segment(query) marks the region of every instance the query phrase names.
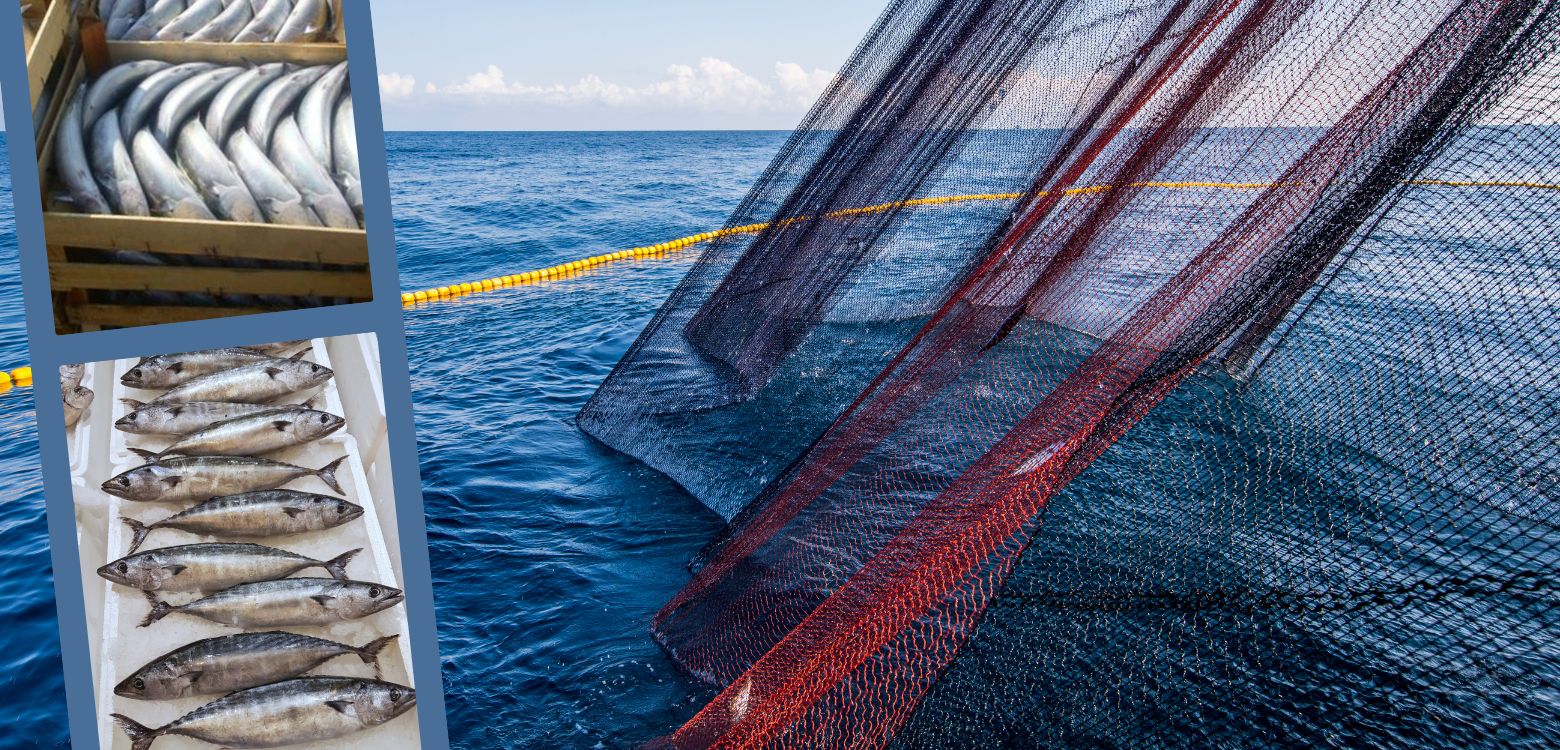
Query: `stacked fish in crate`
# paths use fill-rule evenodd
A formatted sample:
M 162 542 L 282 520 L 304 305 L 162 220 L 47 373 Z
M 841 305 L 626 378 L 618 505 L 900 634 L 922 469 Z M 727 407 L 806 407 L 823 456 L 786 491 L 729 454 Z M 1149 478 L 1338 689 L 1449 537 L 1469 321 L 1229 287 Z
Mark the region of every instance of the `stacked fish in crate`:
M 159 737 L 186 737 L 232 748 L 331 742 L 328 747 L 417 747 L 416 715 L 398 719 L 414 706 L 403 610 L 392 557 L 354 440 L 343 433 L 341 394 L 322 339 L 157 356 L 114 363 L 122 411 L 109 453 L 117 466 L 100 488 L 110 497 L 106 563 L 95 572 L 107 582 L 98 669 L 102 746 L 143 748 Z
M 99 0 L 96 10 L 55 0 L 48 16 L 76 8 L 57 49 L 49 50 L 42 35 L 28 55 L 34 83 L 45 203 L 45 231 L 61 332 L 159 323 L 360 301 L 371 297 L 353 103 L 339 7 L 325 0 Z

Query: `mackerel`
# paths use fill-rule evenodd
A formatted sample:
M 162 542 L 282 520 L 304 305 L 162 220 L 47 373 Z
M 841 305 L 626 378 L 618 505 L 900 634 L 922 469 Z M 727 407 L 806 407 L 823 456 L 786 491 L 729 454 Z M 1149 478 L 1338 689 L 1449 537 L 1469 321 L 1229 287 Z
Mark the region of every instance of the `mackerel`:
M 132 434 L 184 436 L 204 429 L 220 422 L 263 412 L 276 411 L 282 412 L 312 408 L 313 400 L 300 404 L 256 404 L 229 402 L 200 401 L 171 404 L 148 404 L 131 399 L 121 399 L 132 411 L 115 422 L 116 429 Z
M 275 164 L 301 194 L 305 202 L 327 227 L 358 229 L 359 225 L 355 214 L 327 170 L 314 158 L 293 117 L 284 117 L 275 126 L 271 155 Z
M 234 749 L 267 748 L 333 739 L 383 724 L 415 707 L 415 691 L 411 688 L 376 680 L 311 676 L 292 679 L 238 691 L 210 703 L 159 728 L 149 728 L 119 713 L 111 716 L 131 740 L 131 750 L 147 750 L 159 736 L 182 735 Z
M 230 347 L 144 357 L 120 377 L 120 382 L 127 386 L 144 389 L 173 387 L 198 377 L 246 365 L 274 361 L 276 358 L 245 348 Z
M 353 655 L 374 668 L 376 677 L 380 674 L 379 655 L 384 648 L 399 637 L 395 634 L 376 638 L 359 647 L 311 636 L 279 631 L 267 631 L 213 637 L 194 642 L 152 660 L 118 684 L 113 692 L 123 697 L 144 700 L 170 700 L 202 695 L 224 695 L 231 692 L 296 677 L 340 656 Z
M 234 42 L 265 42 L 274 41 L 278 32 L 286 21 L 292 9 L 291 0 L 269 0 L 254 16 L 253 20 L 234 37 Z
M 71 202 L 77 212 L 92 214 L 107 214 L 111 212 L 108 202 L 99 189 L 92 172 L 86 151 L 84 136 L 82 111 L 85 92 L 79 88 L 71 98 L 56 129 L 54 152 L 56 170 L 68 190 Z
M 159 529 L 175 529 L 189 533 L 225 538 L 262 538 L 326 530 L 345 524 L 362 516 L 364 508 L 345 499 L 291 490 L 275 489 L 214 498 L 150 524 L 123 516 L 120 521 L 130 528 L 133 536 L 129 551 L 135 553 L 150 532 Z
M 133 137 L 131 152 L 132 160 L 143 187 L 146 191 L 150 210 L 156 216 L 186 219 L 215 220 L 216 216 L 208 208 L 198 189 L 162 148 L 148 130 L 142 130 Z
M 89 153 L 94 176 L 115 213 L 120 215 L 149 216 L 150 211 L 146 196 L 134 167 L 133 161 L 122 137 L 117 110 L 110 109 L 99 118 L 91 131 Z
M 140 627 L 147 627 L 172 613 L 180 613 L 235 627 L 247 628 L 289 626 L 322 626 L 366 617 L 400 603 L 405 597 L 399 589 L 372 582 L 326 578 L 284 578 L 275 580 L 241 584 L 182 605 L 172 605 L 160 600 L 153 592 L 144 592 L 152 609 L 140 623 Z
M 325 562 L 284 550 L 251 543 L 200 543 L 165 548 L 132 554 L 101 566 L 96 573 L 105 580 L 146 591 L 180 592 L 197 591 L 206 592 L 217 591 L 241 584 L 280 579 L 310 568 L 321 567 L 334 579 L 347 581 L 346 566 L 362 549 L 352 549 Z
M 180 403 L 196 401 L 223 401 L 257 403 L 269 401 L 294 393 L 322 385 L 334 375 L 330 369 L 309 361 L 295 359 L 272 359 L 201 376 L 174 387 L 155 399 L 151 403 Z
M 318 440 L 339 430 L 344 424 L 344 418 L 324 412 L 306 409 L 268 411 L 224 421 L 178 440 L 153 457 L 176 455 L 194 456 L 201 455 L 253 456 L 277 451 Z
M 136 502 L 181 502 L 206 500 L 215 497 L 277 488 L 294 480 L 312 476 L 317 477 L 338 494 L 345 494 L 335 475 L 346 456 L 336 459 L 320 469 L 313 469 L 261 458 L 220 456 L 164 458 L 124 472 L 104 482 L 100 487 L 109 494 Z
M 213 213 L 224 220 L 252 223 L 264 223 L 265 216 L 258 203 L 241 178 L 236 168 L 200 123 L 192 121 L 185 123 L 179 135 L 176 149 L 177 163 L 189 173 Z

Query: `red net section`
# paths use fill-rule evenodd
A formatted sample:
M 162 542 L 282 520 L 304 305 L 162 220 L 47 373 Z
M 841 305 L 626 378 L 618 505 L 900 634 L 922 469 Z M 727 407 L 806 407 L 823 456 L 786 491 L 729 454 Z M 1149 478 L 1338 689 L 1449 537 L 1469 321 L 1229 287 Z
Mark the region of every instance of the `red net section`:
M 1419 731 L 1545 744 L 1560 736 L 1553 643 L 1560 630 L 1552 588 L 1557 552 L 1556 332 L 1560 162 L 1555 9 L 1543 2 L 955 2 L 894 4 L 731 223 L 769 223 L 754 241 L 713 246 L 581 415 L 582 428 L 666 471 L 734 520 L 696 562 L 693 580 L 655 619 L 655 634 L 682 665 L 725 689 L 666 741 L 678 747 L 839 747 L 1079 744 L 1320 743 L 1344 730 L 1378 744 L 1410 744 Z M 1484 689 L 1506 702 L 1481 711 L 1455 700 Z M 1393 677 L 1411 710 L 1373 701 Z M 980 197 L 952 203 L 914 200 L 939 193 Z

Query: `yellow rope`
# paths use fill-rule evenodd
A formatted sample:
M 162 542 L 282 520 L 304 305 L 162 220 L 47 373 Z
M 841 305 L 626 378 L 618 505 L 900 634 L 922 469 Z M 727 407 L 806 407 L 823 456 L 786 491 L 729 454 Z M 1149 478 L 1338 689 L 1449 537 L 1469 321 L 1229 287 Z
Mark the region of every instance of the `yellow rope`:
M 601 265 L 636 258 L 660 257 L 713 239 L 744 234 L 755 234 L 769 228 L 770 223 L 765 222 L 700 233 L 661 243 L 593 256 L 544 268 L 481 280 L 403 293 L 401 297 L 404 305 L 438 301 L 515 286 L 525 286 L 572 277 Z M 1022 193 L 993 193 L 929 197 L 837 210 L 825 214 L 825 218 L 838 218 L 884 212 L 892 209 L 985 201 L 1010 201 L 1020 199 Z M 1269 182 L 1238 183 L 1234 182 L 1181 181 L 1133 183 L 1132 187 L 1171 189 L 1264 189 L 1277 185 Z M 1408 184 L 1428 186 L 1467 187 L 1500 187 L 1560 190 L 1560 184 L 1512 181 L 1476 181 L 1414 180 Z M 1066 196 L 1103 192 L 1116 187 L 1108 184 L 1070 188 L 1062 192 Z M 809 215 L 778 220 L 781 226 L 812 220 Z

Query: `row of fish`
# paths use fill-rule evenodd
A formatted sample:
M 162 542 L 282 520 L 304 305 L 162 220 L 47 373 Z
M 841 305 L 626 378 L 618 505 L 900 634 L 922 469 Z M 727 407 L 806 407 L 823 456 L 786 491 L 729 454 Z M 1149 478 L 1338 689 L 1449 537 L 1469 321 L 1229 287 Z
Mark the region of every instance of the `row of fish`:
M 345 455 L 316 470 L 265 458 L 260 455 L 309 443 L 339 430 L 345 423 L 341 417 L 316 409 L 313 399 L 300 404 L 276 402 L 320 387 L 335 376 L 328 368 L 287 353 L 308 343 L 296 340 L 258 348 L 230 348 L 145 357 L 121 374 L 120 382 L 128 387 L 162 391 L 150 401 L 125 400 L 130 411 L 116 422 L 116 429 L 130 434 L 173 439 L 162 450 L 138 450 L 149 462 L 104 482 L 104 491 L 136 502 L 198 502 L 152 523 L 121 517 L 134 534 L 128 555 L 103 565 L 97 574 L 115 584 L 140 590 L 150 604 L 143 628 L 176 614 L 233 627 L 264 630 L 206 638 L 175 649 L 144 664 L 114 687 L 116 695 L 151 701 L 223 696 L 162 726 L 152 728 L 120 713 L 112 716 L 137 750 L 148 748 L 159 737 L 180 735 L 231 748 L 271 747 L 336 738 L 390 721 L 415 706 L 415 690 L 380 679 L 379 654 L 399 636 L 391 633 L 358 645 L 273 629 L 290 626 L 323 626 L 364 618 L 403 602 L 403 593 L 392 586 L 352 579 L 347 569 L 361 549 L 345 549 L 324 560 L 249 541 L 329 530 L 362 518 L 366 510 L 346 498 L 282 488 L 288 482 L 314 476 L 337 494 L 344 494 L 335 474 Z M 138 551 L 148 535 L 160 529 L 174 529 L 220 540 Z M 374 679 L 306 674 L 344 655 L 374 668 Z M 180 604 L 164 600 L 169 593 L 196 596 Z M 320 577 L 290 577 L 313 570 L 324 571 Z
M 61 387 L 61 394 L 67 428 L 73 427 L 93 402 L 95 395 L 91 389 L 82 385 L 85 374 L 85 363 L 61 365 L 59 369 Z
M 300 43 L 326 40 L 339 9 L 330 0 L 98 0 L 97 13 L 105 24 L 105 35 L 110 40 L 137 41 L 242 42 L 281 42 Z
M 76 212 L 360 229 L 363 202 L 347 64 L 299 67 L 286 63 L 270 63 L 251 67 L 141 60 L 118 64 L 75 92 L 57 128 L 54 147 L 55 167 Z

